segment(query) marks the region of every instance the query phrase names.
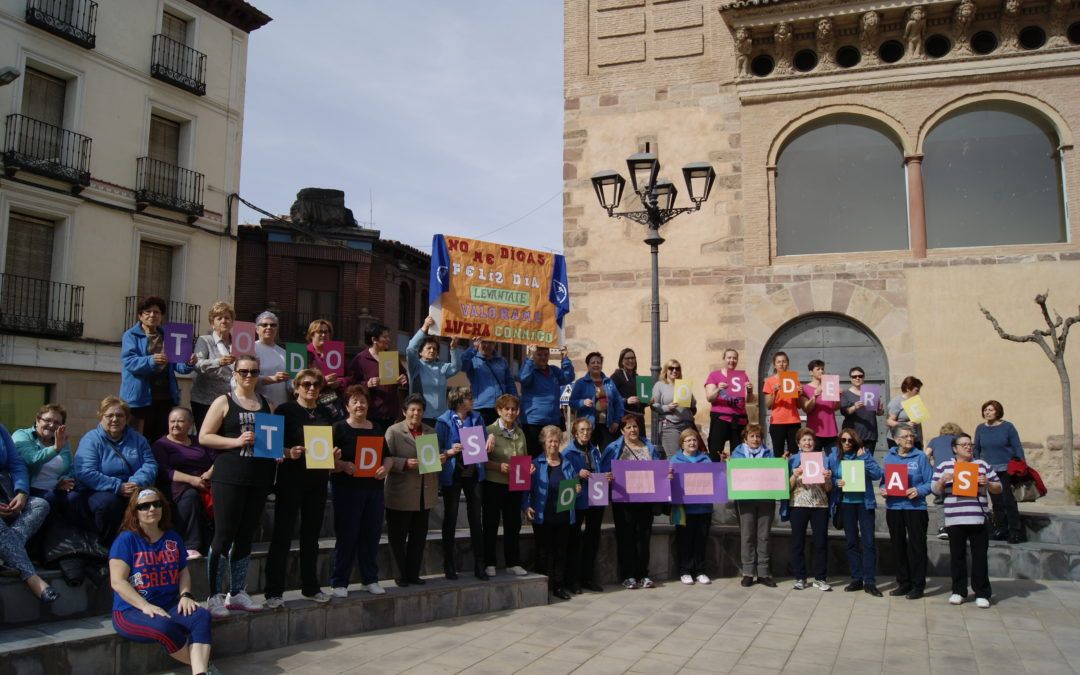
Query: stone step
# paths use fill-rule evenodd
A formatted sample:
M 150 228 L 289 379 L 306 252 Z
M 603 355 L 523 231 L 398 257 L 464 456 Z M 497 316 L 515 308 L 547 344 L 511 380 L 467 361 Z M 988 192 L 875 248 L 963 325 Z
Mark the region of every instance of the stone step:
M 398 588 L 390 582 L 385 595 L 377 596 L 355 590 L 347 597 L 322 605 L 303 598 L 296 592 L 287 593 L 284 608 L 253 613 L 239 612 L 213 622 L 213 655 L 220 658 L 359 633 L 485 613 L 548 604 L 547 577 L 531 574 L 520 578 L 502 574 L 485 583 L 466 576 L 456 581 L 432 580 L 426 585 Z M 65 673 L 95 675 L 157 672 L 178 666 L 157 644 L 138 644 L 118 637 L 107 615 L 2 631 L 0 635 L 0 675 L 24 675 L 42 673 Z

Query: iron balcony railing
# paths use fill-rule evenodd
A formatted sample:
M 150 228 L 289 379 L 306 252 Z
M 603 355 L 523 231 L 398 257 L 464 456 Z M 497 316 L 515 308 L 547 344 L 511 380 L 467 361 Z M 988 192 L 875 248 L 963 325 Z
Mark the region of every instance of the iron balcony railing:
M 137 208 L 141 210 L 148 206 L 155 206 L 184 213 L 193 218 L 204 215 L 203 190 L 204 178 L 203 174 L 147 157 L 137 158 L 137 172 L 135 197 Z
M 84 287 L 9 274 L 0 273 L 0 330 L 74 338 L 82 336 L 84 326 L 82 318 Z
M 88 137 L 20 114 L 11 114 L 6 119 L 6 141 L 4 146 L 3 159 L 5 170 L 8 174 L 23 170 L 71 183 L 80 189 L 90 184 L 89 164 L 92 140 Z
M 206 55 L 182 43 L 159 33 L 153 37 L 151 76 L 201 96 L 206 94 L 205 74 L 206 70 Z
M 96 24 L 98 3 L 88 0 L 27 0 L 25 20 L 31 25 L 36 26 L 87 49 L 93 49 L 96 44 Z
M 167 310 L 162 322 L 173 323 L 186 323 L 191 325 L 193 329 L 193 335 L 197 337 L 200 333 L 199 328 L 201 310 L 200 305 L 167 300 Z M 125 323 L 121 330 L 126 330 L 137 322 L 137 308 L 142 296 L 126 296 L 125 301 Z

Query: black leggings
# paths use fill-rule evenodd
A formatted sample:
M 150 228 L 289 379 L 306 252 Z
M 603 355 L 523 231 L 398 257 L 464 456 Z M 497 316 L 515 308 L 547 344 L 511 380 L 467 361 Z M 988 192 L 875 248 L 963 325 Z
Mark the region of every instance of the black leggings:
M 708 439 L 708 449 L 710 457 L 714 462 L 719 461 L 726 444 L 730 441 L 730 451 L 734 450 L 742 441 L 741 435 L 745 425 L 737 421 L 726 420 L 716 413 L 710 413 L 710 425 Z
M 230 563 L 231 591 L 237 593 L 245 589 L 247 564 L 246 559 L 250 556 L 252 541 L 263 512 L 269 486 L 236 485 L 212 481 L 212 488 L 215 530 L 207 566 L 210 594 L 215 595 L 221 593 L 222 578 L 221 559 L 227 552 Z
M 769 433 L 772 444 L 772 448 L 774 457 L 782 457 L 785 451 L 791 454 L 797 453 L 796 433 L 801 426 L 799 423 L 779 424 L 770 423 L 769 428 Z

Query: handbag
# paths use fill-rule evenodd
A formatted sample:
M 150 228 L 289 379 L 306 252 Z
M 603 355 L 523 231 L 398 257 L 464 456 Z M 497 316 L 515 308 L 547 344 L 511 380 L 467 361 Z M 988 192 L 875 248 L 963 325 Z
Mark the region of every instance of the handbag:
M 1024 502 L 1033 502 L 1037 500 L 1040 495 L 1033 479 L 1020 482 L 1015 482 L 1011 484 L 1011 488 L 1014 499 L 1017 503 Z

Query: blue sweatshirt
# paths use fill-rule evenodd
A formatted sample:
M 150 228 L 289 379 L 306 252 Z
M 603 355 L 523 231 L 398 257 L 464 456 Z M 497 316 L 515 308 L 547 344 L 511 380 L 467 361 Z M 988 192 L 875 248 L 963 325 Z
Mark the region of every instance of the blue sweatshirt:
M 545 507 L 550 490 L 558 490 L 559 485 L 549 485 L 549 466 L 543 454 L 533 459 L 533 464 L 536 468 L 531 481 L 531 489 L 522 493 L 522 503 L 521 507 L 523 511 L 530 507 L 534 508 L 535 512 L 533 520 L 535 524 L 543 524 Z M 562 461 L 560 465 L 562 480 L 569 480 L 575 478 L 576 472 L 570 462 Z M 571 525 L 575 522 L 576 507 L 568 510 Z
M 575 375 L 573 365 L 569 358 L 563 358 L 559 369 L 549 363 L 546 374 L 540 370 L 531 358 L 525 360 L 519 371 L 519 379 L 521 386 L 521 400 L 524 422 L 531 425 L 558 424 L 560 420 L 560 398 L 563 386 L 573 382 Z
M 435 428 L 439 443 L 440 452 L 446 452 L 456 443 L 460 442 L 459 430 L 464 427 L 485 427 L 483 419 L 478 413 L 471 411 L 462 420 L 455 412 L 447 410 L 436 419 Z M 447 459 L 443 465 L 439 477 L 440 486 L 447 487 L 452 486 L 455 470 L 458 462 L 463 460 L 461 455 L 456 455 Z M 478 481 L 484 481 L 485 471 L 484 463 L 473 464 L 476 468 Z
M 446 395 L 446 380 L 461 371 L 461 349 L 450 349 L 451 359 L 449 363 L 441 362 L 437 358 L 431 362 L 427 362 L 420 358 L 419 352 L 422 344 L 428 336 L 423 330 L 418 330 L 408 344 L 406 348 L 408 376 L 410 393 L 422 395 L 425 401 L 424 418 L 437 418 L 447 410 Z
M 746 443 L 742 443 L 732 450 L 731 459 L 751 459 L 774 458 L 772 450 L 763 444 L 755 450 L 750 448 Z
M 703 463 L 711 463 L 711 459 L 708 455 L 707 451 L 700 451 L 692 456 L 688 455 L 680 448 L 678 452 L 669 458 L 669 464 L 674 465 L 680 463 L 688 463 L 692 464 Z M 702 514 L 707 514 L 712 513 L 714 509 L 713 504 L 685 504 L 683 507 L 687 515 Z
M 611 456 L 606 471 L 610 471 L 610 461 L 618 460 L 623 451 L 625 441 L 624 437 L 621 436 L 606 447 L 603 454 L 605 456 Z M 650 455 L 650 460 L 659 460 L 660 458 L 655 448 L 648 439 L 643 438 L 641 439 Z
M 474 409 L 494 409 L 497 398 L 503 394 L 517 395 L 517 389 L 507 361 L 496 353 L 489 358 L 483 358 L 475 348 L 471 347 L 461 355 L 461 370 L 468 377 L 474 400 Z
M 140 324 L 137 323 L 123 333 L 121 352 L 121 384 L 119 397 L 132 408 L 151 406 L 151 382 L 156 369 L 153 356 L 147 353 L 147 337 Z M 192 372 L 193 368 L 185 363 L 167 364 L 164 369 L 167 376 L 173 405 L 179 404 L 179 391 L 175 376 L 177 372 L 183 374 Z
M 974 458 L 983 460 L 994 468 L 995 472 L 1002 472 L 1012 458 L 1025 459 L 1024 453 L 1018 433 L 1014 425 L 1007 421 L 1001 423 L 992 427 L 985 424 L 979 424 L 976 429 L 973 441 L 974 445 Z
M 78 488 L 84 490 L 119 493 L 122 483 L 133 482 L 142 487 L 152 486 L 155 482 L 157 473 L 156 460 L 145 438 L 130 427 L 125 427 L 121 441 L 113 442 L 99 424 L 82 437 L 75 455 L 75 472 Z M 124 461 L 119 458 L 118 453 L 124 456 Z
M 587 449 L 591 463 L 593 473 L 607 473 L 611 471 L 611 463 L 614 456 L 609 445 L 602 454 L 595 445 L 590 444 Z M 581 469 L 589 470 L 590 462 L 586 462 L 585 455 L 572 440 L 562 451 L 563 458 L 574 467 L 574 475 L 580 475 Z M 575 508 L 584 509 L 589 507 L 587 488 L 587 481 L 582 480 L 582 491 L 578 496 Z
M 6 429 L 0 424 L 0 472 L 9 475 L 12 481 L 15 492 L 29 494 L 29 476 L 27 468 L 21 456 L 16 450 L 11 437 Z
M 863 461 L 866 481 L 865 491 L 863 497 L 863 504 L 866 510 L 874 510 L 876 506 L 876 498 L 874 490 L 874 481 L 879 481 L 883 475 L 883 470 L 873 457 L 871 451 L 867 450 L 861 457 L 857 456 L 856 452 L 844 453 L 842 461 Z M 841 501 L 848 503 L 856 502 L 857 493 L 841 493 Z M 841 474 L 838 478 L 843 478 Z
M 596 427 L 596 389 L 589 374 L 587 374 L 575 382 L 571 391 L 570 406 L 575 416 L 587 419 Z M 624 412 L 624 401 L 610 378 L 604 376 L 601 384 L 607 399 L 607 426 L 616 423 L 622 418 Z M 582 404 L 587 400 L 592 401 L 594 405 L 587 407 Z
M 933 469 L 924 452 L 914 448 L 905 456 L 901 457 L 898 447 L 891 447 L 883 460 L 883 465 L 887 466 L 891 464 L 905 464 L 908 469 L 908 487 L 917 489 L 918 495 L 914 500 L 903 497 L 885 496 L 886 508 L 890 510 L 927 510 L 925 496 L 930 493 Z M 884 489 L 886 473 L 883 468 L 880 486 Z

